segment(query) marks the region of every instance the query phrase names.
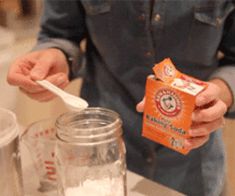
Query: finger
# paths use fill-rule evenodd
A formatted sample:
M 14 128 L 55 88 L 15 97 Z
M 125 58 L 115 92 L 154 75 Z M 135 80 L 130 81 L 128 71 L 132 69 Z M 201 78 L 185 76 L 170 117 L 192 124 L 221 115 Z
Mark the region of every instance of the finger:
M 36 61 L 34 57 L 30 56 L 30 53 L 29 56 L 20 58 L 15 60 L 15 62 L 10 66 L 9 73 L 20 73 L 24 75 L 28 75 L 28 71 L 30 71 L 33 67 L 35 65 Z M 24 73 L 25 72 L 27 73 Z
M 195 102 L 195 105 L 198 107 L 200 107 L 209 103 L 215 100 L 219 97 L 220 90 L 218 86 L 212 83 L 208 83 L 208 87 L 203 91 L 197 95 Z
M 64 83 L 68 84 L 68 78 L 66 74 L 62 73 L 59 73 L 55 74 L 46 78 L 46 79 L 52 83 L 57 86 L 61 86 Z M 34 83 L 33 86 L 20 85 L 20 87 L 23 91 L 24 92 L 29 94 L 33 94 L 42 93 L 46 91 L 48 91 L 43 87 L 42 87 L 35 82 L 32 83 Z
M 195 149 L 200 147 L 206 143 L 209 139 L 209 135 L 205 135 L 207 136 L 197 137 L 196 137 L 188 139 L 185 140 L 185 146 L 186 148 L 192 150 L 190 149 Z
M 67 74 L 66 74 L 62 72 L 56 74 L 54 74 L 45 78 L 47 80 L 53 84 L 57 86 L 59 86 L 64 83 L 67 82 L 68 82 L 68 78 Z
M 49 92 L 48 91 L 48 96 L 46 95 L 40 98 L 42 99 L 38 100 L 41 102 L 46 102 L 51 100 L 56 97 L 55 95 Z M 59 87 L 59 88 L 63 89 L 67 86 L 69 82 L 67 81 L 66 81 L 57 87 Z
M 13 63 L 8 72 L 7 79 L 7 81 L 10 85 L 19 86 L 19 87 L 31 92 L 39 91 L 41 89 L 42 91 L 42 88 L 33 81 L 31 79 L 29 75 L 30 70 L 33 66 L 34 62 L 34 59 L 33 58 L 29 60 L 24 58 L 22 59 L 16 60 L 15 63 Z
M 224 118 L 221 118 L 217 119 L 211 122 L 207 123 L 197 124 L 196 126 L 192 126 L 191 130 L 189 132 L 190 136 L 195 137 L 205 136 L 218 129 L 219 128 L 223 127 L 225 123 L 225 122 Z
M 22 92 L 31 98 L 38 101 L 43 102 L 51 100 L 57 96 L 52 93 L 46 90 L 42 91 L 44 92 L 34 93 L 30 93 L 26 91 L 23 89 L 21 89 Z M 60 84 L 58 87 L 62 89 L 63 89 L 68 85 L 68 81 L 64 81 L 64 83 Z
M 18 86 L 19 87 L 29 92 L 36 92 L 43 91 L 43 88 L 41 87 L 33 81 L 27 76 L 21 75 L 23 74 L 16 73 L 12 73 L 8 75 L 7 80 L 10 85 Z
M 21 89 L 19 90 L 27 96 L 34 100 L 41 102 L 44 102 L 52 100 L 55 96 L 56 97 L 57 96 L 51 93 L 46 91 L 38 93 L 31 93 L 27 92 L 23 89 Z
M 208 108 L 195 110 L 192 115 L 192 121 L 195 122 L 210 122 L 220 118 L 223 117 L 227 110 L 226 104 L 220 100 L 217 100 L 212 106 Z
M 32 62 L 30 62 L 25 60 L 23 61 L 18 64 L 19 68 L 20 69 L 22 74 L 26 76 L 28 76 L 30 72 L 30 70 L 31 70 L 33 66 Z
M 136 108 L 137 112 L 143 112 L 144 110 L 145 101 L 145 97 L 144 97 L 141 102 L 139 102 L 136 106 Z
M 32 69 L 30 73 L 30 75 L 33 80 L 41 80 L 45 78 L 48 74 L 50 70 L 53 66 L 53 62 L 52 64 L 51 60 L 43 59 L 44 60 L 40 59 L 39 59 Z

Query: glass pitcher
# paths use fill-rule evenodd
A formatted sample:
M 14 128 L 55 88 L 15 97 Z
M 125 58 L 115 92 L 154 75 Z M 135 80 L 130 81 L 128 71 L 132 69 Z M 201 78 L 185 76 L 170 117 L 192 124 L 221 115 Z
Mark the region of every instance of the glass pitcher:
M 57 135 L 57 142 L 55 152 L 57 171 L 58 195 L 61 196 L 73 196 L 81 195 L 92 196 L 96 195 L 103 196 L 126 196 L 126 173 L 125 146 L 122 137 L 122 122 L 120 119 L 118 114 L 110 110 L 102 108 L 89 108 L 79 112 L 73 113 L 67 113 L 60 116 L 56 121 Z

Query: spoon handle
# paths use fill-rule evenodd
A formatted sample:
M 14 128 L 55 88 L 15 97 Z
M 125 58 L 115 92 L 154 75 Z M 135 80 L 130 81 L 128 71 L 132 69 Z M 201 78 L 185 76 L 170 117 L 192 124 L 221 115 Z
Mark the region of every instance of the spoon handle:
M 39 81 L 40 80 L 36 81 L 38 84 L 42 86 L 46 89 L 61 97 L 61 98 L 65 96 L 66 94 L 66 92 L 65 92 L 61 89 L 54 85 L 48 81 L 46 80 L 41 80 Z

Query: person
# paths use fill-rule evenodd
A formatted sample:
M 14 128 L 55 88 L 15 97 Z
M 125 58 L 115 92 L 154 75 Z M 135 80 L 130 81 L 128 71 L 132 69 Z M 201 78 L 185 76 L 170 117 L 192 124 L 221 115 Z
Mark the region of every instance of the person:
M 84 80 L 81 92 L 81 96 L 87 100 L 91 106 L 99 106 L 109 108 L 118 112 L 123 120 L 124 135 L 127 151 L 127 163 L 128 169 L 155 181 L 188 195 L 204 196 L 220 195 L 223 188 L 225 172 L 225 157 L 220 128 L 224 125 L 224 115 L 234 117 L 235 111 L 234 97 L 235 59 L 235 15 L 233 2 L 225 0 L 215 1 L 206 0 L 180 1 L 159 1 L 153 0 L 143 1 L 75 0 L 45 1 L 37 44 L 32 51 L 17 59 L 10 67 L 7 80 L 12 85 L 16 85 L 28 96 L 39 101 L 47 101 L 52 99 L 53 95 L 36 84 L 35 80 L 46 79 L 63 89 L 77 73 L 78 67 L 79 45 L 82 40 L 86 39 L 86 64 L 84 74 Z M 145 81 L 147 76 L 152 73 L 152 68 L 154 64 L 160 61 L 166 57 L 170 57 L 176 65 L 177 69 L 184 73 L 208 82 L 208 87 L 196 97 L 196 109 L 192 116 L 193 122 L 190 131 L 191 138 L 184 143 L 191 152 L 185 156 L 164 147 L 141 136 L 142 116 L 144 105 Z M 219 50 L 222 55 L 218 58 Z

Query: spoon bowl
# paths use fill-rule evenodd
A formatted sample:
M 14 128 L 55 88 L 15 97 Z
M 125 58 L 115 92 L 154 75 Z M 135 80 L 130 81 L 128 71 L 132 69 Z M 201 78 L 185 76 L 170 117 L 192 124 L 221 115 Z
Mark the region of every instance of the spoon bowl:
M 66 102 L 65 103 L 67 107 L 71 110 L 76 111 L 80 111 L 82 107 L 83 110 L 84 109 L 88 107 L 88 103 L 83 99 L 79 98 L 81 97 L 77 97 L 73 95 L 68 94 L 70 95 L 67 95 L 65 99 L 66 99 Z
M 53 84 L 46 80 L 38 80 L 37 83 L 46 89 L 50 91 L 60 97 L 63 101 L 68 109 L 75 111 L 79 111 L 84 109 L 88 107 L 88 102 L 83 99 L 70 94 L 59 88 Z

